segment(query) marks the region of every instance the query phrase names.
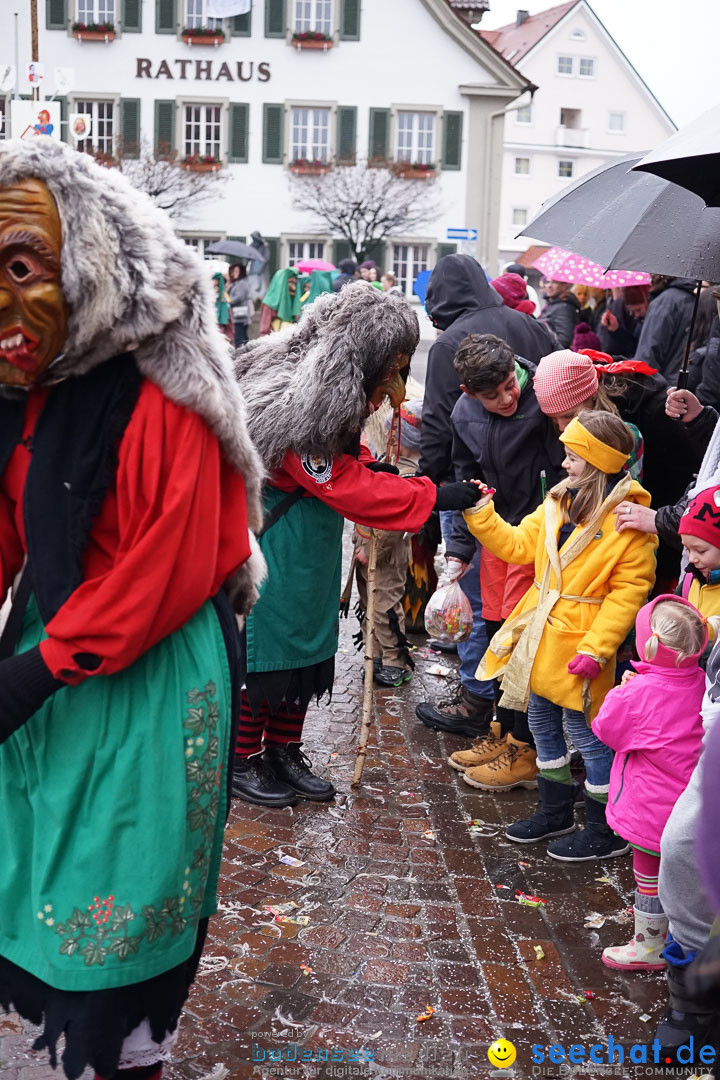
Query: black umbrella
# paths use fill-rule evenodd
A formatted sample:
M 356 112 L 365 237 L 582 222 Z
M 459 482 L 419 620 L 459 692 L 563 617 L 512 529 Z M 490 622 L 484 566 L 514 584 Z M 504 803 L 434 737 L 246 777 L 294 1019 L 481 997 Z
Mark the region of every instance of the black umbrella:
M 676 133 L 644 157 L 634 168 L 658 176 L 695 193 L 701 197 L 708 206 L 720 207 L 720 106 L 716 106 Z
M 608 268 L 635 270 L 698 280 L 720 281 L 720 209 L 706 207 L 699 196 L 651 174 L 627 171 L 641 160 L 638 154 L 620 159 L 586 174 L 545 204 L 539 215 L 527 226 L 522 235 L 549 242 L 588 257 Z M 678 385 L 686 385 L 690 346 L 699 296 L 698 289 L 685 356 Z
M 225 255 L 242 259 L 262 262 L 265 261 L 265 256 L 255 248 L 242 242 L 233 240 L 226 240 L 217 242 L 205 249 L 207 254 L 218 255 Z

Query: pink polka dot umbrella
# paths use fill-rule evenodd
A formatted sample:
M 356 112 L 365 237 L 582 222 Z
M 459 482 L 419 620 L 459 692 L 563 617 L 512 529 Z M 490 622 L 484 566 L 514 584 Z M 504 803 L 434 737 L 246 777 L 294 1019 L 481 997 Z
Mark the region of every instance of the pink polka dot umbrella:
M 585 285 L 601 289 L 619 288 L 634 285 L 650 284 L 650 275 L 644 272 L 617 270 L 605 271 L 601 265 L 583 256 L 575 254 L 558 247 L 552 247 L 541 255 L 533 264 L 547 279 Z

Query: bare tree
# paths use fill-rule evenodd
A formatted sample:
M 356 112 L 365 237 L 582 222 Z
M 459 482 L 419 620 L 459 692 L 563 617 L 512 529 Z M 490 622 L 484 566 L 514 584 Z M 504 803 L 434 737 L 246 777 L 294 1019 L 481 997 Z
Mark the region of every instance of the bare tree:
M 428 171 L 423 179 L 408 179 L 401 166 L 388 162 L 377 166 L 364 160 L 355 164 L 331 166 L 321 175 L 293 175 L 290 180 L 293 203 L 298 209 L 310 212 L 334 233 L 346 238 L 357 260 L 373 245 L 391 236 L 410 232 L 437 219 L 443 209 L 434 172 Z
M 202 171 L 190 167 L 178 157 L 177 152 L 164 152 L 155 148 L 146 140 L 134 154 L 125 152 L 119 147 L 113 162 L 135 187 L 149 195 L 158 206 L 174 218 L 181 217 L 200 203 L 218 197 L 220 186 L 227 180 L 227 175 L 222 169 Z

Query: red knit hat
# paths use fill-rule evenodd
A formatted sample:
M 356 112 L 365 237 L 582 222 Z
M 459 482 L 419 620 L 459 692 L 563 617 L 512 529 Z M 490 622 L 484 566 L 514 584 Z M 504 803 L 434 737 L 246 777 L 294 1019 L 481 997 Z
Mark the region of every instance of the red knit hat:
M 574 408 L 596 395 L 599 381 L 597 372 L 590 357 L 568 350 L 559 350 L 541 358 L 534 379 L 534 390 L 541 409 L 545 414 L 558 414 Z
M 534 312 L 535 305 L 527 297 L 526 281 L 518 274 L 514 273 L 505 273 L 491 281 L 491 285 L 501 295 L 504 305 L 530 315 Z
M 680 520 L 678 531 L 680 535 L 687 535 L 696 537 L 715 547 L 720 549 L 720 484 L 699 493 L 692 498 Z

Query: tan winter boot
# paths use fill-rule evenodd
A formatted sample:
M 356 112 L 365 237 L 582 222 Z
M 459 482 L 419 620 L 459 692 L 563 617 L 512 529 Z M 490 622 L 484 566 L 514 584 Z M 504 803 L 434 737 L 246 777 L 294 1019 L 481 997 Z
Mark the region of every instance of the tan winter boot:
M 666 963 L 661 954 L 665 948 L 668 929 L 668 917 L 664 914 L 651 914 L 634 907 L 635 925 L 634 938 L 626 945 L 606 948 L 602 955 L 602 962 L 610 968 L 628 971 L 656 971 L 665 969 Z
M 501 724 L 497 721 L 492 721 L 490 725 L 490 732 L 474 741 L 470 749 L 462 751 L 456 751 L 448 757 L 448 763 L 452 768 L 463 773 L 467 768 L 483 765 L 497 757 L 506 749 L 506 738 L 501 735 Z
M 503 752 L 492 760 L 483 765 L 465 770 L 463 777 L 464 781 L 471 786 L 482 790 L 502 792 L 518 787 L 533 789 L 538 787 L 537 776 L 536 754 L 529 744 L 516 740 L 510 732 L 507 737 L 507 745 Z

